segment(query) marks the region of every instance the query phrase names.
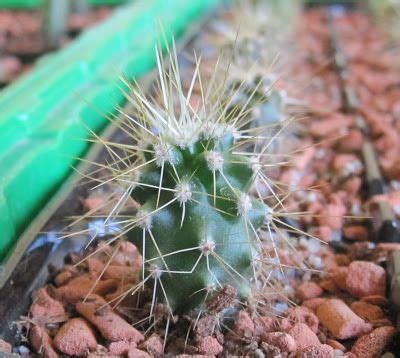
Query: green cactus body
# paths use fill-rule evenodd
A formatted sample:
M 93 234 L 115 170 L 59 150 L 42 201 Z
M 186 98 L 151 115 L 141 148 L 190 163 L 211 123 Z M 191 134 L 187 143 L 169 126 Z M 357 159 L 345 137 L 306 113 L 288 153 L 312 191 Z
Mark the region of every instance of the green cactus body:
M 229 284 L 236 288 L 239 296 L 246 297 L 249 292 L 253 257 L 256 251 L 255 233 L 265 220 L 267 212 L 267 206 L 258 200 L 250 198 L 246 193 L 253 181 L 253 171 L 250 160 L 245 157 L 232 154 L 232 147 L 235 142 L 235 136 L 229 133 L 216 138 L 206 139 L 207 133 L 195 142 L 184 148 L 174 145 L 157 144 L 152 147 L 154 154 L 146 155 L 148 161 L 154 160 L 142 172 L 139 179 L 140 185 L 132 193 L 132 197 L 142 205 L 138 215 L 138 225 L 129 234 L 129 238 L 140 247 L 145 236 L 145 243 L 142 253 L 148 265 L 146 270 L 161 283 L 158 293 L 174 311 L 184 311 L 197 306 L 202 303 L 209 289 Z

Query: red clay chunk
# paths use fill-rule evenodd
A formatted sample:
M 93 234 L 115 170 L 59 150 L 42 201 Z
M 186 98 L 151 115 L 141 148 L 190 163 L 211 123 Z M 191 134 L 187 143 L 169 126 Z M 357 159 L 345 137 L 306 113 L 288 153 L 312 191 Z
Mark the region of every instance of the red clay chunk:
M 216 339 L 211 336 L 206 336 L 208 337 L 199 337 L 197 344 L 197 348 L 199 353 L 208 356 L 214 356 L 222 352 L 223 348 L 221 344 Z
M 265 333 L 262 337 L 262 341 L 266 343 L 274 346 L 279 348 L 282 352 L 295 352 L 297 349 L 297 345 L 295 339 L 290 335 L 286 333 L 282 332 L 272 332 L 270 333 Z
M 297 323 L 290 329 L 288 333 L 293 337 L 296 342 L 298 351 L 301 351 L 311 346 L 319 345 L 321 343 L 316 335 L 306 324 L 302 323 Z
M 369 322 L 385 318 L 385 315 L 383 311 L 379 306 L 360 301 L 356 301 L 351 304 L 350 308 L 359 316 L 365 320 Z
M 351 240 L 364 241 L 368 240 L 368 232 L 365 226 L 359 225 L 351 225 L 353 226 L 348 226 L 344 227 L 343 231 L 344 237 Z
M 125 341 L 121 341 L 117 342 L 112 342 L 108 347 L 108 353 L 110 353 L 112 355 L 122 356 L 126 356 L 131 348 L 136 348 L 136 344 L 134 343 L 129 342 Z
M 355 354 L 357 357 L 370 358 L 380 357 L 385 347 L 390 341 L 396 333 L 396 328 L 389 326 L 381 327 L 376 329 L 370 333 L 359 338 L 356 342 L 352 348 L 351 352 Z
M 385 296 L 386 282 L 386 274 L 384 269 L 374 263 L 365 261 L 354 261 L 349 265 L 349 269 L 348 274 L 346 280 L 346 287 L 349 293 L 357 297 L 361 297 L 373 295 L 378 295 Z
M 110 280 L 100 281 L 96 283 L 96 277 L 88 275 L 84 275 L 75 278 L 71 280 L 65 285 L 57 288 L 56 292 L 61 298 L 64 301 L 71 304 L 75 304 L 76 303 L 87 296 L 91 292 L 95 294 L 103 295 L 107 293 L 111 292 L 117 289 L 118 285 L 118 281 L 114 280 Z
M 304 323 L 315 333 L 319 332 L 318 331 L 318 327 L 319 323 L 318 317 L 309 309 L 305 307 L 301 306 L 296 306 L 298 307 L 289 308 L 285 313 L 287 317 L 287 319 L 293 324 L 300 323 Z
M 235 321 L 234 332 L 240 337 L 247 338 L 251 338 L 254 334 L 254 332 L 255 328 L 254 323 L 247 312 L 243 310 L 242 310 L 240 311 L 239 311 Z
M 112 310 L 110 306 L 106 305 L 106 301 L 98 295 L 91 294 L 85 302 L 81 302 L 76 305 L 76 310 L 94 325 L 99 330 L 103 337 L 111 341 L 127 341 L 137 343 L 144 339 L 143 335 L 137 330 L 129 324 L 122 318 L 114 312 Z
M 297 287 L 296 290 L 296 296 L 302 301 L 308 300 L 311 299 L 316 298 L 322 295 L 323 291 L 316 283 L 312 281 L 307 281 L 309 282 L 304 282 Z
M 304 301 L 302 304 L 302 306 L 307 308 L 311 310 L 315 313 L 317 308 L 320 307 L 318 306 L 324 302 L 325 302 L 326 298 L 322 298 L 318 297 L 319 298 L 316 298 Z
M 36 352 L 47 358 L 57 358 L 58 355 L 52 346 L 52 340 L 44 329 L 39 326 L 35 326 L 30 329 L 29 336 L 29 340 L 31 345 L 32 345 Z
M 334 350 L 330 345 L 324 344 L 318 344 L 320 345 L 311 346 L 297 353 L 296 358 L 333 358 L 334 356 Z
M 346 282 L 348 271 L 348 267 L 346 266 L 340 266 L 338 267 L 333 269 L 330 276 L 333 281 L 338 288 L 344 291 L 346 291 L 347 287 L 346 286 Z
M 318 307 L 316 312 L 321 324 L 327 328 L 336 339 L 346 339 L 359 336 L 360 335 L 371 331 L 372 326 L 356 315 L 342 300 L 336 299 L 328 299 Z
M 12 348 L 11 344 L 10 344 L 7 342 L 1 339 L 0 340 L 0 353 L 10 353 L 12 352 Z
M 128 354 L 128 358 L 151 358 L 151 356 L 146 352 L 133 347 L 129 349 Z
M 65 323 L 60 329 L 55 337 L 53 341 L 54 347 L 63 353 L 68 355 L 75 356 L 80 356 L 87 355 L 88 352 L 96 350 L 97 342 L 92 329 L 84 319 L 80 318 L 73 318 Z
M 50 296 L 45 288 L 41 288 L 33 293 L 33 303 L 30 309 L 30 318 L 49 317 L 53 318 L 65 316 L 65 310 L 62 304 L 58 301 L 54 299 Z
M 153 356 L 156 355 L 162 355 L 163 353 L 163 341 L 161 337 L 157 334 L 153 333 L 146 341 L 141 344 L 141 348 L 146 349 L 147 352 Z

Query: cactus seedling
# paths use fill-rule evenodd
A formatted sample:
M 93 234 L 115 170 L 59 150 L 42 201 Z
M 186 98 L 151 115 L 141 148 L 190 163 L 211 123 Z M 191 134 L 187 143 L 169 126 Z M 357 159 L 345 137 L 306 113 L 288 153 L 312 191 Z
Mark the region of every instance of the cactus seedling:
M 169 66 L 165 68 L 157 51 L 159 78 L 157 99 L 147 97 L 135 86 L 130 88 L 130 94 L 126 96 L 133 108 L 133 114 L 122 113 L 128 121 L 122 127 L 135 143 L 128 144 L 114 143 L 104 143 L 117 159 L 109 167 L 112 173 L 111 178 L 102 182 L 115 184 L 123 192 L 116 207 L 105 222 L 114 216 L 123 229 L 113 240 L 124 235 L 140 248 L 143 259 L 143 281 L 130 291 L 136 291 L 146 283 L 153 282 L 153 303 L 160 298 L 173 312 L 186 312 L 201 305 L 212 290 L 230 285 L 236 288 L 239 298 L 247 297 L 256 278 L 263 246 L 259 233 L 262 226 L 270 228 L 274 213 L 263 201 L 250 195 L 250 188 L 260 174 L 265 181 L 261 161 L 272 140 L 266 144 L 258 154 L 237 151 L 242 145 L 259 139 L 251 134 L 253 129 L 242 129 L 249 119 L 245 114 L 248 110 L 245 105 L 236 111 L 231 106 L 235 92 L 226 100 L 226 91 L 216 79 L 216 73 L 208 81 L 210 86 L 201 90 L 200 103 L 196 109 L 192 107 L 191 97 L 196 80 L 202 85 L 198 62 L 189 88 L 184 92 L 181 83 L 175 49 L 169 52 Z M 120 209 L 129 196 L 140 205 L 134 218 L 121 214 Z M 125 151 L 123 155 L 116 153 L 115 148 Z

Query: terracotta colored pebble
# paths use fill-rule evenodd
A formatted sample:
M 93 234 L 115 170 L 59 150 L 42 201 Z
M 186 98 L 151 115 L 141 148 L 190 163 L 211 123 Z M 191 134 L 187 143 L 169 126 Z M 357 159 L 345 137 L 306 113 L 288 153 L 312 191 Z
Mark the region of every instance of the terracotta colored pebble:
M 290 335 L 286 333 L 282 332 L 269 332 L 271 333 L 267 333 L 262 336 L 262 341 L 266 343 L 274 346 L 278 348 L 283 352 L 295 352 L 297 349 L 297 345 L 295 339 Z
M 73 274 L 71 271 L 67 270 L 64 270 L 61 272 L 55 277 L 54 282 L 57 287 L 67 284 L 67 282 L 73 278 Z
M 386 287 L 386 274 L 384 269 L 374 263 L 365 261 L 353 261 L 349 266 L 348 274 L 346 280 L 346 287 L 348 292 L 353 295 L 357 297 L 361 297 L 373 295 L 380 295 L 384 296 Z
M 326 341 L 326 344 L 330 345 L 333 349 L 336 349 L 341 351 L 344 352 L 347 350 L 346 347 L 336 340 L 328 338 Z
M 330 278 L 327 278 L 322 280 L 319 282 L 319 286 L 325 291 L 334 294 L 339 292 L 339 289 L 334 280 Z
M 130 348 L 136 348 L 136 344 L 132 342 L 123 341 L 119 341 L 117 342 L 111 342 L 108 347 L 108 352 L 112 355 L 122 356 L 126 356 L 127 355 Z
M 364 241 L 368 240 L 369 237 L 368 232 L 365 226 L 361 225 L 351 225 L 353 226 L 348 226 L 344 227 L 343 232 L 345 238 L 351 240 Z
M 146 349 L 147 352 L 153 356 L 155 355 L 159 355 L 163 354 L 163 349 L 164 351 L 163 344 L 163 340 L 158 334 L 154 333 L 140 345 L 140 348 Z
M 388 251 L 386 252 L 400 251 L 400 243 L 380 243 L 376 246 L 376 250 L 379 251 Z
M 21 71 L 22 65 L 20 61 L 17 57 L 12 56 L 8 56 L 6 57 L 2 57 L 0 60 L 0 83 L 8 82 L 10 81 Z
M 103 277 L 105 279 L 110 279 L 121 280 L 125 282 L 136 282 L 138 277 L 138 271 L 134 271 L 131 267 L 127 266 L 113 265 L 109 265 L 105 271 Z
M 97 346 L 97 342 L 92 329 L 84 319 L 80 318 L 73 318 L 65 323 L 59 330 L 53 341 L 54 347 L 58 350 L 65 354 L 75 356 L 81 356 L 85 355 L 89 352 L 95 350 Z
M 100 209 L 104 204 L 105 200 L 105 198 L 101 196 L 96 196 L 92 195 L 94 196 L 89 196 L 89 197 L 83 200 L 82 199 L 82 204 L 84 211 L 92 211 Z
M 322 325 L 327 328 L 334 337 L 338 339 L 346 339 L 359 336 L 360 335 L 371 331 L 372 326 L 356 315 L 342 300 L 336 299 L 328 299 L 317 308 L 317 315 Z
M 128 352 L 128 358 L 151 358 L 151 356 L 146 352 L 142 350 L 140 350 L 136 348 L 130 348 Z
M 12 348 L 11 344 L 10 344 L 2 339 L 0 339 L 0 353 L 10 353 L 12 352 Z
M 355 129 L 350 129 L 345 137 L 338 140 L 338 149 L 345 152 L 356 152 L 361 151 L 364 142 L 364 138 L 363 135 L 359 130 Z
M 123 241 L 121 244 L 119 249 L 113 258 L 112 263 L 116 265 L 127 266 L 131 266 L 133 271 L 133 272 L 137 272 L 141 270 L 142 264 L 142 257 L 139 251 L 136 246 L 128 241 Z
M 343 219 L 343 215 L 345 215 L 346 211 L 345 205 L 341 204 L 335 204 L 329 203 L 331 204 L 328 204 L 320 214 L 320 215 L 317 219 L 320 226 L 327 226 L 333 230 L 338 230 L 342 228 Z
M 50 296 L 45 288 L 41 288 L 33 293 L 33 303 L 31 306 L 29 314 L 31 318 L 47 317 L 51 318 L 55 318 L 59 317 L 61 318 L 65 316 L 65 310 L 62 304 L 58 301 L 54 299 Z
M 254 323 L 247 312 L 243 310 L 240 310 L 237 315 L 235 322 L 235 326 L 234 326 L 233 330 L 236 334 L 237 335 L 242 338 L 251 338 L 254 334 L 254 332 L 255 328 Z
M 308 300 L 307 300 L 302 303 L 302 306 L 306 307 L 313 311 L 315 313 L 317 308 L 320 307 L 318 306 L 324 302 L 325 302 L 326 298 L 316 298 Z
M 288 309 L 285 313 L 288 319 L 292 325 L 298 323 L 305 323 L 314 333 L 318 333 L 318 329 L 319 321 L 316 315 L 309 309 L 305 307 L 302 306 L 298 306 L 293 308 Z
M 392 322 L 389 319 L 385 318 L 381 318 L 383 319 L 379 319 L 373 320 L 370 322 L 373 326 L 375 328 L 385 326 L 392 326 Z
M 322 295 L 323 291 L 316 283 L 312 281 L 307 281 L 309 282 L 304 282 L 299 285 L 296 289 L 296 296 L 302 301 L 304 301 L 310 299 L 316 298 Z
M 320 344 L 318 345 L 310 346 L 296 354 L 296 358 L 333 358 L 334 356 L 334 350 L 330 345 L 324 344 Z
M 272 318 L 268 316 L 263 316 L 259 317 L 256 317 L 254 321 L 255 325 L 254 336 L 259 336 L 264 333 L 273 331 L 275 324 L 275 320 Z
M 357 357 L 370 358 L 380 357 L 385 347 L 390 341 L 396 333 L 396 329 L 393 327 L 381 327 L 376 329 L 370 333 L 359 338 L 353 346 L 351 350 L 352 353 L 356 354 Z
M 67 284 L 56 289 L 56 293 L 61 297 L 63 301 L 72 304 L 76 303 L 83 298 L 85 298 L 88 293 L 91 292 L 95 294 L 103 295 L 113 291 L 117 289 L 118 285 L 118 281 L 114 280 L 106 280 L 104 281 L 100 280 L 97 284 L 95 276 L 83 275 L 70 280 Z
M 223 348 L 221 344 L 216 339 L 211 336 L 206 336 L 208 337 L 200 337 L 198 338 L 197 347 L 199 353 L 202 354 L 209 356 L 213 356 L 218 354 L 222 352 Z
M 302 323 L 297 323 L 290 329 L 288 333 L 293 337 L 296 342 L 297 345 L 297 349 L 301 351 L 302 350 L 307 348 L 311 346 L 318 345 L 320 344 L 318 337 L 316 335 L 306 324 Z
M 376 305 L 382 307 L 384 307 L 388 305 L 389 303 L 388 299 L 386 297 L 379 295 L 373 295 L 369 296 L 366 296 L 361 298 L 360 301 Z
M 332 270 L 330 276 L 333 281 L 338 288 L 344 291 L 346 291 L 346 282 L 348 271 L 348 267 L 344 267 L 340 266 Z
M 76 310 L 94 325 L 99 330 L 103 337 L 111 341 L 128 341 L 138 343 L 144 339 L 143 335 L 118 315 L 112 311 L 111 307 L 107 305 L 105 300 L 97 295 L 91 294 L 85 302 L 79 302 L 76 306 Z M 103 305 L 104 307 L 100 309 Z
M 41 354 L 44 358 L 57 358 L 58 355 L 52 346 L 52 341 L 50 337 L 44 329 L 39 326 L 35 326 L 30 329 L 29 334 L 29 339 L 30 343 L 37 353 Z
M 336 261 L 339 267 L 340 266 L 348 266 L 350 264 L 351 260 L 349 256 L 345 254 L 336 254 L 335 257 Z
M 318 138 L 331 136 L 339 132 L 342 128 L 350 126 L 354 120 L 352 117 L 347 117 L 338 113 L 335 113 L 330 116 L 322 121 L 315 121 L 309 126 L 309 130 L 310 134 Z
M 356 301 L 351 304 L 350 308 L 359 316 L 365 320 L 369 322 L 380 319 L 385 318 L 385 316 L 383 310 L 378 306 L 374 305 L 364 302 L 360 301 Z

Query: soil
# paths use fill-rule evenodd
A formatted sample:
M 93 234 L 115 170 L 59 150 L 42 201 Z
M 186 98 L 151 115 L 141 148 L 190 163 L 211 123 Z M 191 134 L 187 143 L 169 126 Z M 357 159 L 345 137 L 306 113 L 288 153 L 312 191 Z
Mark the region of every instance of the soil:
M 41 35 L 41 15 L 39 11 L 23 10 L 3 10 L 0 10 L 0 85 L 4 86 L 11 82 L 24 73 L 29 71 L 37 58 L 49 51 Z M 81 14 L 76 13 L 70 15 L 67 22 L 67 33 L 60 46 L 67 46 L 74 38 L 78 34 L 86 28 L 102 21 L 109 16 L 112 10 L 110 7 L 97 7 L 90 9 L 89 13 Z
M 349 61 L 349 78 L 361 101 L 359 112 L 350 114 L 343 111 L 339 77 L 331 65 L 329 30 L 324 10 L 316 9 L 301 14 L 298 19 L 295 34 L 297 49 L 290 76 L 285 83 L 287 92 L 304 103 L 303 113 L 307 118 L 296 125 L 294 149 L 299 149 L 292 158 L 292 166 L 275 173 L 280 182 L 291 188 L 295 195 L 285 203 L 288 211 L 303 213 L 292 217 L 306 234 L 291 238 L 297 254 L 278 246 L 276 256 L 287 268 L 284 282 L 285 300 L 275 288 L 274 294 L 257 302 L 239 302 L 233 287 L 227 286 L 211 295 L 207 302 L 207 310 L 198 316 L 176 315 L 171 320 L 167 306 L 159 303 L 153 304 L 151 290 L 146 287 L 131 291 L 140 278 L 141 256 L 134 244 L 122 242 L 110 246 L 100 243 L 88 251 L 67 255 L 65 266 L 53 271 L 47 285 L 33 293 L 31 308 L 18 323 L 21 332 L 27 339 L 26 347 L 45 356 L 72 355 L 141 357 L 181 356 L 318 357 L 379 357 L 384 353 L 394 356 L 400 352 L 395 309 L 389 298 L 386 264 L 391 252 L 400 250 L 400 243 L 386 244 L 374 242 L 369 217 L 377 200 L 387 200 L 398 215 L 400 202 L 398 162 L 399 145 L 399 99 L 397 95 L 400 72 L 391 65 L 397 62 L 384 49 L 384 38 L 373 26 L 367 16 L 361 13 L 348 13 L 334 19 L 341 43 Z M 365 170 L 361 155 L 362 143 L 371 138 L 388 184 L 389 194 L 367 198 L 363 186 Z M 102 204 L 104 192 L 85 197 L 82 203 L 84 210 L 89 211 Z M 369 138 L 357 128 L 356 114 L 363 114 L 372 130 Z M 1 341 L 0 347 L 9 350 L 8 345 Z M 303 263 L 300 270 L 295 270 L 299 262 Z

